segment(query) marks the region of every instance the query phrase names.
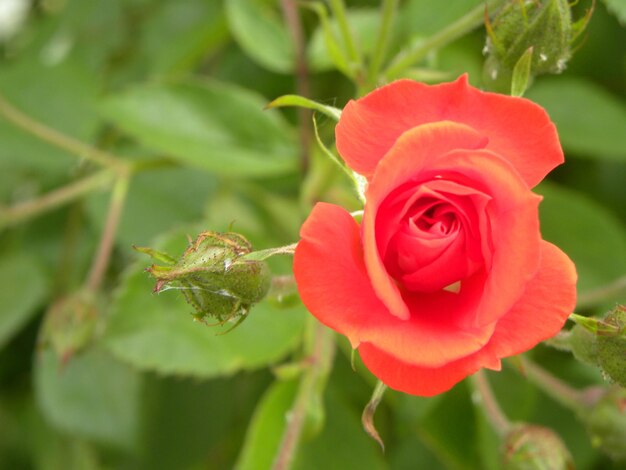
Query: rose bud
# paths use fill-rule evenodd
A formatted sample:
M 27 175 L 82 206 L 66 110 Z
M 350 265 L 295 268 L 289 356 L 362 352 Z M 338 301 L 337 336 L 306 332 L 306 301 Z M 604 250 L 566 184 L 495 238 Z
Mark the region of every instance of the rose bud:
M 606 454 L 615 460 L 626 460 L 626 390 L 617 386 L 614 386 L 606 390 L 602 390 L 599 397 L 581 416 L 587 427 L 587 430 L 591 438 L 591 442 L 594 446 L 599 448 Z
M 573 458 L 559 436 L 551 430 L 541 426 L 524 424 L 520 424 L 513 427 L 505 436 L 502 447 L 502 469 L 507 470 L 535 470 L 539 469 L 562 470 L 574 470 Z
M 574 356 L 581 361 L 600 368 L 605 378 L 626 387 L 626 309 L 622 306 L 618 306 L 601 319 L 591 317 L 581 318 L 568 335 L 568 343 Z
M 541 107 L 525 99 L 483 92 L 469 85 L 466 75 L 454 82 L 431 86 L 408 80 L 396 81 L 346 105 L 336 128 L 337 149 L 348 167 L 368 179 L 362 218 L 359 222 L 340 206 L 319 202 L 303 224 L 294 257 L 294 273 L 302 302 L 319 321 L 347 337 L 359 352 L 364 365 L 388 387 L 414 395 L 429 396 L 443 392 L 481 368 L 500 370 L 502 358 L 518 354 L 559 333 L 576 304 L 576 272 L 573 263 L 560 249 L 541 238 L 538 209 L 541 197 L 531 191 L 552 169 L 564 161 L 555 126 Z
M 568 343 L 575 358 L 584 363 L 591 365 L 598 366 L 597 347 L 596 336 L 584 326 L 576 324 L 571 330 L 568 336 Z
M 626 308 L 623 306 L 618 306 L 610 312 L 604 319 L 604 323 L 615 328 L 615 332 L 608 334 L 599 334 L 597 337 L 597 347 L 596 345 L 598 363 L 605 375 L 611 380 L 617 383 L 623 387 L 626 387 Z
M 572 23 L 571 8 L 567 0 L 509 0 L 496 13 L 492 21 L 486 16 L 487 39 L 484 51 L 487 55 L 484 68 L 484 82 L 497 91 L 508 92 L 510 88 L 512 73 L 519 60 L 529 48 L 533 47 L 530 76 L 548 73 L 559 73 L 563 71 L 572 54 L 572 44 L 585 28 L 590 18 L 590 11 L 582 20 Z
M 194 319 L 205 321 L 212 317 L 221 324 L 234 319 L 236 327 L 245 317 L 252 305 L 263 299 L 269 290 L 271 278 L 267 262 L 244 259 L 245 255 L 252 252 L 252 246 L 242 235 L 230 232 L 222 233 L 208 231 L 200 234 L 189 246 L 180 259 L 176 261 L 168 255 L 146 248 L 135 248 L 171 265 L 161 266 L 153 265 L 147 270 L 157 281 L 153 292 L 159 292 L 168 288 L 179 289 L 185 299 L 195 310 Z
M 81 290 L 56 301 L 46 313 L 41 331 L 40 346 L 50 345 L 60 359 L 61 364 L 67 363 L 73 355 L 85 349 L 91 342 L 96 331 L 98 312 L 94 296 L 89 290 Z

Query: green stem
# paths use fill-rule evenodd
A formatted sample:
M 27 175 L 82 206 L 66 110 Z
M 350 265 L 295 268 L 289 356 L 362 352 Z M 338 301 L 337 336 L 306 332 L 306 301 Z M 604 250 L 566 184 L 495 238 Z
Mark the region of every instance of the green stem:
M 475 389 L 479 396 L 484 412 L 495 431 L 501 436 L 507 435 L 511 427 L 511 423 L 503 412 L 498 403 L 488 382 L 485 372 L 481 370 L 472 376 L 472 381 Z
M 309 72 L 306 57 L 305 41 L 304 34 L 297 8 L 295 0 L 281 0 L 281 6 L 283 11 L 283 15 L 294 45 L 295 52 L 296 78 L 296 86 L 298 95 L 309 98 L 310 94 Z M 304 173 L 308 168 L 310 157 L 310 146 L 312 139 L 311 130 L 309 124 L 310 111 L 304 108 L 299 108 L 298 113 L 300 146 L 301 167 Z
M 88 193 L 105 187 L 111 182 L 113 175 L 110 170 L 103 170 L 90 176 L 52 191 L 34 200 L 19 203 L 14 206 L 0 210 L 0 228 L 10 227 L 28 220 L 41 214 L 50 211 L 79 198 Z
M 431 51 L 439 49 L 466 34 L 470 32 L 483 23 L 486 8 L 492 9 L 497 7 L 505 0 L 493 0 L 485 5 L 478 6 L 470 11 L 465 15 L 417 45 L 415 48 L 402 52 L 396 57 L 385 71 L 384 75 L 387 80 L 392 80 L 399 77 L 405 70 L 428 55 Z
M 580 412 L 584 409 L 585 403 L 584 393 L 573 388 L 563 381 L 529 360 L 522 358 L 522 363 L 523 371 L 528 379 L 556 401 L 567 407 L 576 411 Z
M 112 192 L 108 211 L 103 232 L 86 284 L 90 290 L 95 291 L 100 287 L 108 266 L 117 230 L 127 195 L 129 184 L 129 174 L 125 174 L 118 177 Z
M 122 170 L 127 165 L 124 161 L 115 156 L 61 133 L 30 117 L 13 106 L 0 95 L 0 115 L 4 116 L 9 122 L 42 140 L 50 144 L 77 156 L 89 160 L 106 167 Z
M 347 18 L 346 8 L 343 0 L 330 0 L 330 3 L 333 14 L 339 26 L 342 37 L 348 53 L 350 60 L 360 68 L 362 64 L 361 58 L 353 38 L 352 32 L 351 32 Z
M 590 307 L 616 296 L 622 292 L 626 291 L 626 274 L 607 285 L 580 294 L 577 304 L 578 308 L 582 309 Z
M 375 47 L 369 67 L 368 75 L 366 83 L 367 90 L 362 90 L 358 95 L 362 95 L 364 91 L 369 91 L 376 86 L 379 71 L 385 57 L 387 50 L 394 17 L 398 4 L 398 0 L 383 0 L 381 8 L 381 22 Z
M 309 357 L 310 366 L 302 377 L 293 407 L 287 414 L 287 423 L 271 470 L 287 470 L 291 468 L 300 440 L 306 419 L 307 411 L 315 393 L 321 393 L 319 382 L 323 382 L 329 373 L 334 355 L 335 345 L 332 331 L 317 322 L 311 324 L 313 328 L 311 346 L 311 353 Z

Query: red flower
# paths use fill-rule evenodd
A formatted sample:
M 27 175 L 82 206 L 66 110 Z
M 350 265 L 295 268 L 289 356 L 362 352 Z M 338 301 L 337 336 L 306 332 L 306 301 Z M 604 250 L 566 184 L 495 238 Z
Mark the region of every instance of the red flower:
M 319 202 L 303 226 L 294 261 L 294 271 L 303 303 L 322 323 L 347 336 L 369 370 L 391 388 L 415 395 L 431 396 L 442 392 L 481 368 L 499 370 L 501 358 L 523 352 L 559 332 L 575 305 L 576 269 L 567 256 L 540 236 L 538 217 L 539 197 L 529 190 L 564 159 L 556 131 L 544 110 L 528 100 L 482 92 L 470 86 L 464 76 L 455 82 L 430 86 L 407 80 L 397 81 L 347 105 L 336 128 L 337 149 L 349 167 L 368 178 L 364 213 L 360 227 L 342 207 Z

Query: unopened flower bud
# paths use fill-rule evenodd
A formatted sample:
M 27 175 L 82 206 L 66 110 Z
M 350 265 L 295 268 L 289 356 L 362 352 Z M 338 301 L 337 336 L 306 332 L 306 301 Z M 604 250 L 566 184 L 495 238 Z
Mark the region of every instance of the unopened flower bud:
M 50 308 L 45 315 L 40 341 L 41 345 L 50 345 L 59 358 L 62 364 L 68 363 L 72 356 L 86 348 L 91 342 L 95 334 L 98 316 L 98 311 L 93 294 L 85 289 L 57 300 Z
M 614 332 L 607 334 L 598 334 L 597 339 L 597 360 L 599 365 L 606 376 L 623 387 L 626 387 L 626 308 L 623 306 L 619 306 L 614 309 L 602 320 L 608 325 L 615 328 Z
M 530 77 L 546 73 L 559 73 L 563 71 L 572 54 L 572 44 L 585 28 L 590 16 L 590 12 L 583 18 L 576 22 L 572 23 L 571 8 L 567 0 L 509 0 L 496 13 L 492 21 L 486 20 L 486 27 L 488 34 L 484 51 L 487 55 L 484 71 L 484 81 L 497 91 L 509 92 L 512 74 L 517 63 L 528 50 L 532 47 L 532 58 L 530 70 Z
M 599 398 L 595 402 L 582 416 L 590 436 L 592 445 L 599 448 L 605 453 L 615 460 L 626 460 L 626 390 L 617 386 L 614 386 L 602 392 Z
M 214 317 L 220 324 L 235 319 L 237 325 L 244 319 L 251 306 L 263 299 L 269 290 L 271 279 L 270 272 L 266 262 L 246 259 L 244 256 L 252 252 L 251 244 L 242 235 L 235 233 L 221 233 L 208 231 L 200 234 L 190 245 L 178 261 L 165 254 L 146 248 L 136 248 L 162 261 L 166 261 L 171 266 L 161 266 L 153 265 L 145 270 L 158 280 L 153 292 L 159 292 L 168 288 L 179 289 L 185 299 L 195 310 L 194 318 L 204 321 Z
M 568 340 L 571 350 L 575 358 L 582 362 L 596 366 L 598 365 L 597 354 L 596 336 L 582 325 L 577 324 L 571 329 Z
M 574 321 L 578 322 L 568 335 L 568 343 L 575 357 L 581 361 L 599 367 L 607 380 L 626 386 L 626 307 L 618 306 L 602 318 L 586 317 L 579 317 Z
M 502 468 L 506 470 L 569 470 L 574 468 L 573 460 L 568 450 L 558 435 L 551 430 L 541 426 L 525 424 L 520 424 L 513 427 L 504 438 L 503 447 L 503 463 Z

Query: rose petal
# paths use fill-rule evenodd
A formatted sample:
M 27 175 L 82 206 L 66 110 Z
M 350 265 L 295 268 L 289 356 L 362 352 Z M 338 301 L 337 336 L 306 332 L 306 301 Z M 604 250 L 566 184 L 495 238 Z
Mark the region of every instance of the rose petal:
M 432 298 L 434 305 L 429 302 L 413 307 L 415 314 L 407 321 L 401 320 L 391 314 L 374 292 L 364 265 L 358 225 L 344 209 L 330 204 L 317 203 L 301 230 L 301 240 L 298 244 L 294 258 L 294 273 L 302 301 L 309 311 L 324 324 L 348 337 L 355 348 L 362 342 L 369 342 L 400 359 L 424 366 L 440 366 L 481 349 L 489 340 L 496 324 L 478 328 L 461 328 L 446 320 L 446 313 L 460 310 L 461 306 L 470 302 L 459 294 L 443 292 Z
M 548 242 L 542 240 L 541 247 L 541 260 L 540 267 L 535 276 L 528 282 L 524 294 L 507 314 L 497 323 L 496 330 L 489 344 L 489 348 L 500 358 L 521 353 L 533 347 L 540 342 L 550 338 L 560 331 L 575 307 L 576 303 L 576 286 L 577 276 L 574 264 L 560 249 Z
M 431 86 L 409 80 L 400 80 L 379 89 L 356 101 L 350 101 L 343 110 L 341 118 L 336 128 L 336 142 L 339 152 L 349 166 L 369 179 L 373 174 L 377 165 L 401 134 L 418 125 L 445 120 L 464 123 L 490 139 L 487 148 L 501 155 L 512 163 L 530 187 L 535 186 L 552 169 L 563 162 L 563 156 L 555 126 L 543 108 L 528 100 L 494 93 L 483 92 L 469 85 L 465 74 L 455 82 Z
M 390 193 L 408 181 L 430 181 L 435 179 L 450 180 L 476 189 L 493 197 L 486 207 L 488 226 L 480 227 L 482 239 L 493 243 L 491 263 L 486 269 L 487 278 L 481 300 L 475 314 L 465 318 L 469 326 L 478 327 L 492 323 L 507 312 L 522 294 L 526 283 L 535 273 L 539 265 L 540 237 L 537 206 L 541 198 L 530 191 L 513 166 L 506 160 L 488 150 L 455 150 L 442 154 L 443 144 L 431 145 L 431 139 L 448 142 L 456 148 L 462 148 L 459 142 L 470 140 L 471 130 L 457 124 L 439 123 L 435 125 L 423 125 L 406 132 L 401 136 L 379 164 L 369 186 L 366 196 L 367 200 L 363 218 L 363 242 L 367 269 L 376 293 L 393 314 L 401 318 L 407 318 L 410 312 L 399 288 L 385 267 L 379 253 L 377 237 L 377 223 L 379 209 Z M 414 304 L 422 302 L 420 297 Z
M 386 270 L 381 259 L 376 238 L 376 221 L 379 206 L 393 190 L 420 173 L 427 163 L 454 149 L 475 149 L 483 147 L 486 142 L 485 138 L 470 128 L 462 124 L 447 122 L 440 122 L 431 124 L 425 124 L 410 130 L 403 135 L 380 163 L 371 181 L 366 194 L 366 202 L 363 219 L 363 243 L 365 254 L 365 260 L 370 279 L 378 296 L 385 304 L 392 314 L 402 319 L 409 319 L 410 313 L 397 286 Z
M 574 265 L 564 253 L 552 244 L 542 241 L 541 266 L 535 276 L 528 284 L 523 296 L 508 313 L 497 324 L 496 329 L 488 345 L 475 353 L 437 368 L 419 367 L 403 361 L 368 343 L 362 343 L 359 348 L 360 355 L 367 368 L 377 377 L 393 389 L 418 396 L 432 396 L 446 391 L 457 383 L 481 368 L 499 369 L 499 359 L 524 352 L 558 333 L 561 329 L 575 306 L 576 300 L 576 274 Z
M 409 394 L 428 397 L 447 391 L 460 381 L 484 367 L 500 371 L 500 362 L 498 358 L 490 355 L 484 350 L 437 368 L 420 367 L 403 362 L 368 343 L 362 343 L 359 349 L 360 356 L 363 362 L 370 371 L 384 383 L 391 388 Z

